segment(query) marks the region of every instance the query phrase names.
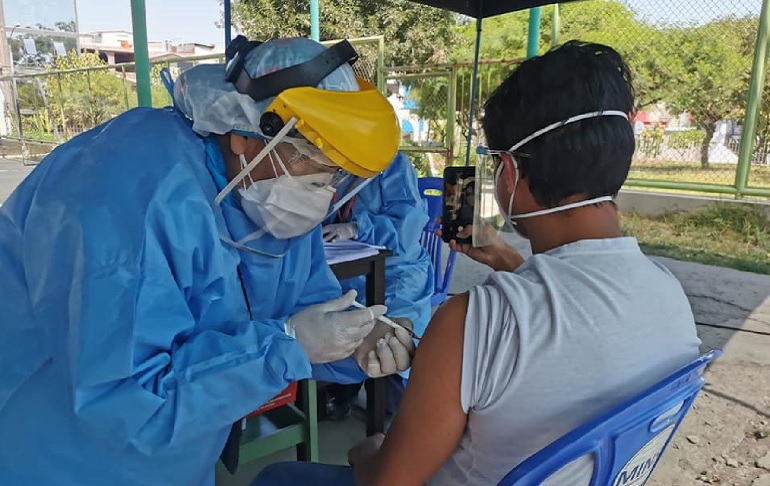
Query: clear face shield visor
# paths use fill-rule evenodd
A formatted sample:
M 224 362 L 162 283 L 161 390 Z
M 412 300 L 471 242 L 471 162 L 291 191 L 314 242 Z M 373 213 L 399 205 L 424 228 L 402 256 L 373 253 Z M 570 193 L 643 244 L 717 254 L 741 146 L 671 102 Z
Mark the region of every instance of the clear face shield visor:
M 489 245 L 497 238 L 497 234 L 505 228 L 506 219 L 501 211 L 501 206 L 498 202 L 496 188 L 503 166 L 501 156 L 506 151 L 492 150 L 486 147 L 477 147 L 476 151 L 475 184 L 472 243 L 473 247 L 481 247 Z
M 328 217 L 349 201 L 373 179 L 371 178 L 360 178 L 341 168 L 333 162 L 318 148 L 299 135 L 294 137 L 285 136 L 276 149 L 267 156 L 273 170 L 274 177 L 285 175 L 292 177 L 299 177 L 316 187 L 321 188 L 332 193 L 332 202 L 326 215 Z M 241 184 L 247 185 L 252 182 L 248 176 Z
M 273 138 L 266 140 L 266 145 L 249 163 L 243 155 L 240 156 L 241 170 L 215 198 L 215 205 L 219 204 L 231 191 L 238 195 L 242 209 L 250 219 L 258 225 L 258 230 L 235 241 L 225 238 L 226 242 L 240 249 L 278 258 L 281 254 L 270 254 L 249 246 L 250 243 L 269 233 L 279 239 L 287 239 L 307 233 L 345 204 L 371 180 L 354 176 L 334 163 L 317 147 L 300 136 L 288 136 L 297 119 L 293 119 Z M 267 170 L 260 168 L 260 176 L 256 179 L 251 175 L 260 164 L 269 166 Z
M 244 189 L 259 182 L 252 179 L 252 172 L 261 164 L 270 166 L 272 171 L 271 178 L 287 177 L 300 179 L 314 188 L 322 188 L 331 193 L 335 201 L 342 205 L 365 186 L 370 179 L 357 177 L 333 162 L 314 144 L 295 132 L 290 135 L 290 128 L 294 123 L 293 119 L 276 137 L 266 138 L 266 146 L 249 162 L 242 156 L 240 171 L 220 193 L 214 202 L 218 204 L 228 194 L 239 188 Z

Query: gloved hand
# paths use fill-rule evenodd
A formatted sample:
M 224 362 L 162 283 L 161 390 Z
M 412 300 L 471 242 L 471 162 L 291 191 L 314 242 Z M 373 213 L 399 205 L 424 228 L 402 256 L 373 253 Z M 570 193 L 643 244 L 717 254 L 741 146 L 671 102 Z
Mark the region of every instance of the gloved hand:
M 349 240 L 353 240 L 357 238 L 358 234 L 358 227 L 356 222 L 346 223 L 330 224 L 323 227 L 323 239 L 325 242 L 329 242 Z
M 414 341 L 404 329 L 395 329 L 378 321 L 372 332 L 366 337 L 361 345 L 355 350 L 354 357 L 359 365 L 370 378 L 377 378 L 394 374 L 410 368 L 415 349 Z M 396 322 L 412 330 L 414 325 L 408 318 L 391 318 Z
M 352 354 L 359 347 L 374 328 L 376 318 L 385 314 L 387 308 L 382 305 L 372 306 L 366 309 L 354 310 L 348 310 L 357 296 L 356 290 L 351 290 L 344 295 L 328 302 L 308 307 L 289 318 L 286 324 L 286 331 L 288 335 L 296 339 L 303 347 L 311 363 L 316 364 L 335 361 L 346 358 Z

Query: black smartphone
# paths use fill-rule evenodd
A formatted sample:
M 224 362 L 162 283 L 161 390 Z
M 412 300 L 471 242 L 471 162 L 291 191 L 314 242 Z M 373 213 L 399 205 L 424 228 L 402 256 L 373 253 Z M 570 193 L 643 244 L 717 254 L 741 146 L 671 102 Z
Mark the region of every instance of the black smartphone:
M 460 229 L 473 223 L 475 196 L 475 166 L 470 166 L 446 167 L 443 176 L 443 182 L 444 186 L 443 197 L 442 238 L 446 243 L 453 239 L 460 243 L 470 243 L 472 239 L 470 236 L 466 238 L 458 238 L 457 235 Z

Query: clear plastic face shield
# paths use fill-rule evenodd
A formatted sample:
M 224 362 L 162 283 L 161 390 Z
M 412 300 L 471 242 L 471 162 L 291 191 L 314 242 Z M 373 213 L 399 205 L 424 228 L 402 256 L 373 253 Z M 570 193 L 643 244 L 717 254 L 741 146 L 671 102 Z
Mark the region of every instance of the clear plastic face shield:
M 472 241 L 473 247 L 480 247 L 489 245 L 506 223 L 515 231 L 518 220 L 536 217 L 612 200 L 610 195 L 585 200 L 528 213 L 513 214 L 513 203 L 520 176 L 519 159 L 529 157 L 524 153 L 519 150 L 531 141 L 547 133 L 572 123 L 591 118 L 607 116 L 614 116 L 628 119 L 628 114 L 615 110 L 607 110 L 581 114 L 547 126 L 526 137 L 506 150 L 496 150 L 481 146 L 477 148 L 476 179 L 476 192 Z M 508 199 L 502 202 L 498 197 L 499 180 L 505 168 L 502 159 L 503 154 L 509 154 L 514 170 L 513 179 L 513 189 Z
M 268 139 L 264 148 L 250 162 L 241 154 L 241 170 L 215 198 L 215 204 L 219 204 L 231 192 L 237 193 L 243 211 L 261 229 L 233 243 L 240 249 L 253 250 L 246 244 L 268 234 L 278 239 L 287 239 L 303 235 L 311 231 L 331 213 L 348 201 L 371 180 L 355 177 L 329 160 L 322 151 L 299 135 L 288 136 L 297 120 L 293 119 L 274 138 Z M 262 177 L 255 179 L 252 175 L 260 164 L 269 164 L 269 171 L 261 170 Z
M 336 70 L 354 62 L 358 56 L 347 41 L 341 42 L 303 63 L 254 77 L 246 71 L 244 63 L 250 52 L 262 45 L 239 36 L 228 49 L 227 80 L 234 84 L 238 92 L 258 101 L 273 98 L 259 119 L 259 133 L 242 134 L 261 138 L 267 143 L 251 161 L 240 156 L 241 170 L 214 199 L 218 205 L 228 194 L 235 193 L 245 214 L 260 229 L 236 242 L 227 241 L 241 250 L 263 253 L 246 244 L 268 234 L 279 240 L 301 236 L 310 232 L 330 214 L 350 200 L 368 181 L 387 167 L 398 149 L 399 127 L 392 107 L 373 85 L 354 77 L 350 68 L 350 79 L 357 83 L 357 91 L 318 89 L 324 79 Z

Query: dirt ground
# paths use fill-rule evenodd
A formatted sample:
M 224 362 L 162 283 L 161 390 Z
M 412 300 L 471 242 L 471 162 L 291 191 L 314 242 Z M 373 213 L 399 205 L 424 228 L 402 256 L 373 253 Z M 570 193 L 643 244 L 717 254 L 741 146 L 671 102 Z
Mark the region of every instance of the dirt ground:
M 724 355 L 710 367 L 706 374 L 707 383 L 658 466 L 649 484 L 656 486 L 681 486 L 711 484 L 735 486 L 770 486 L 770 336 L 750 333 L 746 331 L 770 332 L 770 277 L 714 267 L 664 260 L 664 263 L 679 277 L 690 299 L 697 322 L 720 325 L 732 329 L 718 329 L 705 325 L 698 326 L 704 349 L 719 348 L 724 350 Z

